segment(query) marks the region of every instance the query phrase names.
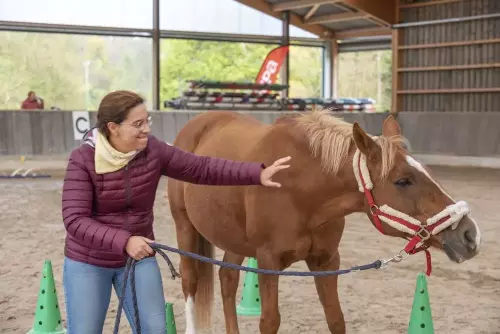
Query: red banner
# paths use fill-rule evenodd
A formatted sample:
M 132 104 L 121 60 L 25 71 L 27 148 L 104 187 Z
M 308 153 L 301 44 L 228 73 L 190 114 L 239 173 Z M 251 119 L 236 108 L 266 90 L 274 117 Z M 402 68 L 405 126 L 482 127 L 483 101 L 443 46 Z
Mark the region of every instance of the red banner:
M 285 59 L 287 53 L 289 49 L 289 45 L 285 45 L 276 48 L 270 51 L 264 61 L 258 74 L 255 82 L 258 84 L 275 84 L 281 67 Z

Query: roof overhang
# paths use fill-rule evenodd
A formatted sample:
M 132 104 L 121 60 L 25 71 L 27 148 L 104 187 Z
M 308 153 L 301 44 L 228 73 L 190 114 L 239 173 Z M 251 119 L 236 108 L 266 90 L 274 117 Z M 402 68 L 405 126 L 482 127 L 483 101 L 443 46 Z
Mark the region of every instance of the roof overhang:
M 322 39 L 335 39 L 340 40 L 354 38 L 379 36 L 383 37 L 391 36 L 391 26 L 396 23 L 395 12 L 396 0 L 234 0 L 274 17 L 281 19 L 283 12 L 288 11 L 290 15 L 290 24 L 312 33 Z

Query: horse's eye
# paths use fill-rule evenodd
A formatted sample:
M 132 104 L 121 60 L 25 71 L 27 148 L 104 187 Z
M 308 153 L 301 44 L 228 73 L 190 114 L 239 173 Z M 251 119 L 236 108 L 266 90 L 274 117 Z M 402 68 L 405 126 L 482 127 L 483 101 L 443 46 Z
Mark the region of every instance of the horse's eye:
M 401 179 L 400 179 L 393 183 L 398 187 L 405 188 L 411 185 L 413 183 L 407 178 L 403 178 Z

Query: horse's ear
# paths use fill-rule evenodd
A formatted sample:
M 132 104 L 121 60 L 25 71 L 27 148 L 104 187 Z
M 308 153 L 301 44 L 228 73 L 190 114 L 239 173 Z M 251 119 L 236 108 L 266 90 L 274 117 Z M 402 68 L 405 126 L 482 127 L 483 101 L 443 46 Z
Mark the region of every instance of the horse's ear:
M 356 121 L 353 125 L 353 138 L 356 145 L 360 152 L 366 156 L 372 158 L 378 153 L 379 147 L 375 141 L 369 136 L 365 132 L 358 124 Z
M 383 125 L 382 134 L 382 135 L 386 137 L 397 136 L 401 135 L 401 129 L 399 124 L 395 118 L 391 115 L 389 115 L 384 121 Z

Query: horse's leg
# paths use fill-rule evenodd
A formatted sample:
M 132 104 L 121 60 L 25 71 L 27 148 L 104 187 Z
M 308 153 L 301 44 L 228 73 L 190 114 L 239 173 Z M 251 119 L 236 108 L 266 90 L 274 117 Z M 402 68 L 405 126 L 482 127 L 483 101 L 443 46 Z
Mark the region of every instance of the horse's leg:
M 239 332 L 236 310 L 236 296 L 240 274 L 239 270 L 222 267 L 220 268 L 219 273 L 223 306 L 226 326 L 226 333 L 231 334 L 238 334 Z M 240 265 L 244 261 L 244 256 L 239 255 L 228 252 L 225 252 L 223 259 L 224 262 Z
M 328 326 L 331 333 L 340 334 L 345 334 L 346 330 L 344 318 L 341 308 L 337 288 L 338 276 L 329 275 L 331 276 L 319 276 L 314 278 L 317 291 L 324 310 Z M 318 256 L 311 256 L 306 259 L 306 263 L 311 271 L 322 271 L 339 270 L 340 258 L 338 251 L 334 253 L 328 253 Z
M 280 324 L 280 315 L 278 303 L 278 292 L 279 276 L 277 275 L 259 274 L 259 284 L 261 300 L 261 317 L 259 326 L 261 334 L 277 334 Z M 283 270 L 279 260 L 279 256 L 273 255 L 267 250 L 259 250 L 257 253 L 257 258 L 259 269 Z
M 192 334 L 196 333 L 196 318 L 194 300 L 197 290 L 198 276 L 197 271 L 196 260 L 190 257 L 182 256 L 180 258 L 180 269 L 182 288 L 185 300 L 186 334 Z M 178 244 L 178 248 L 185 251 L 196 253 L 198 248 L 198 234 L 190 222 L 187 224 L 182 213 L 177 213 L 173 211 L 172 215 L 178 225 L 176 225 Z

